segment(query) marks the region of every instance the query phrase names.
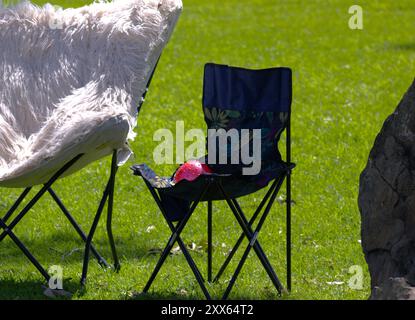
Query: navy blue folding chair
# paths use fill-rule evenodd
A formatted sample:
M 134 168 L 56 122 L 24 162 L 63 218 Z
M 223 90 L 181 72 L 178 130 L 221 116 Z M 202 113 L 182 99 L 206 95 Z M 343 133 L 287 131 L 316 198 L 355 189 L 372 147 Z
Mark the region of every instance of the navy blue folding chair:
M 295 166 L 291 161 L 291 145 L 290 120 L 292 93 L 292 81 L 291 70 L 287 68 L 275 68 L 260 70 L 252 70 L 213 64 L 206 64 L 204 76 L 203 109 L 208 129 L 216 129 L 214 138 L 223 143 L 210 144 L 212 140 L 208 139 L 208 155 L 199 160 L 205 162 L 214 172 L 201 175 L 192 181 L 184 180 L 177 182 L 171 177 L 160 177 L 145 164 L 132 166 L 134 174 L 142 177 L 160 209 L 172 232 L 170 237 L 152 274 L 143 291 L 148 291 L 174 245 L 177 242 L 207 299 L 211 298 L 202 275 L 183 242 L 180 235 L 200 201 L 208 201 L 208 281 L 212 283 L 212 221 L 213 201 L 225 200 L 243 231 L 241 235 L 213 281 L 218 281 L 234 256 L 244 239 L 248 238 L 248 244 L 222 298 L 227 299 L 252 248 L 280 295 L 284 288 L 260 244 L 258 237 L 280 189 L 286 180 L 286 221 L 287 289 L 291 290 L 291 171 Z M 245 174 L 253 163 L 245 164 L 241 161 L 231 161 L 235 153 L 234 142 L 229 134 L 230 130 L 238 133 L 239 147 L 235 152 L 241 160 L 244 145 L 250 152 L 260 144 L 260 152 L 253 159 L 260 162 L 260 170 L 254 174 Z M 237 198 L 251 194 L 270 185 L 269 189 L 249 221 L 238 203 Z M 284 162 L 278 148 L 278 143 L 284 128 L 286 132 L 286 158 Z M 251 135 L 243 142 L 243 132 L 246 128 Z M 260 132 L 258 141 L 252 133 L 255 129 Z M 260 220 L 254 228 L 254 222 Z

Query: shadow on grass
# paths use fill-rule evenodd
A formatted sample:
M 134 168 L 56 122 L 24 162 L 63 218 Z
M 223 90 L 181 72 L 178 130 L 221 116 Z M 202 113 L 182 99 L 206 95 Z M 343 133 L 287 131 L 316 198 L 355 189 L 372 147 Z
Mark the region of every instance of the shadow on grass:
M 402 51 L 415 51 L 415 43 L 400 43 L 398 44 L 390 44 L 390 48 L 393 50 Z
M 22 238 L 37 259 L 45 266 L 52 261 L 64 264 L 79 264 L 80 268 L 83 259 L 84 247 L 83 243 L 75 233 L 69 230 L 65 232 L 58 232 L 50 233 L 44 237 L 40 237 L 29 243 L 27 239 Z M 50 299 L 43 294 L 41 277 L 39 274 L 39 280 L 22 280 L 6 276 L 5 280 L 0 280 L 0 299 Z M 130 239 L 119 238 L 117 242 L 117 249 L 122 259 L 147 259 L 154 260 L 154 265 L 159 257 L 160 252 L 149 254 L 150 249 L 149 245 L 141 241 L 133 241 Z M 143 294 L 136 294 L 131 297 L 124 296 L 120 299 L 137 300 L 188 300 L 203 299 L 202 295 L 195 294 L 191 293 L 181 294 L 177 292 L 166 291 L 162 292 L 151 291 L 151 293 Z M 8 239 L 7 243 L 0 243 L 0 261 L 5 262 L 8 268 L 24 263 L 30 264 L 17 247 Z M 75 294 L 81 300 L 85 293 L 84 289 L 80 285 L 78 278 L 65 279 L 65 290 Z M 112 261 L 111 254 L 107 238 L 104 235 L 95 240 L 96 247 L 110 265 Z M 266 288 L 265 292 L 261 296 L 274 300 L 285 299 L 285 297 L 279 297 L 276 292 L 275 288 Z M 212 298 L 219 299 L 225 286 L 224 284 L 219 283 L 212 285 Z M 231 299 L 238 300 L 242 300 L 253 299 L 254 297 L 248 293 L 235 293 L 231 295 Z M 97 262 L 91 253 L 91 264 Z M 64 297 L 58 297 L 54 299 L 69 299 Z
M 130 296 L 125 299 L 130 300 L 185 300 L 183 301 L 192 300 L 205 300 L 205 296 L 203 294 L 201 289 L 196 282 L 192 282 L 182 293 L 183 289 L 179 291 L 165 290 L 158 290 L 153 287 L 150 288 L 149 292 L 144 293 L 140 291 L 136 291 Z M 270 284 L 265 286 L 254 291 L 246 290 L 239 290 L 233 289 L 228 298 L 230 300 L 289 300 L 293 299 L 292 295 L 285 290 L 283 290 L 282 294 L 279 294 L 276 288 Z M 213 300 L 221 300 L 229 282 L 220 281 L 212 283 L 205 282 L 206 287 L 210 295 Z
M 127 300 L 141 301 L 146 300 L 196 300 L 200 299 L 200 297 L 195 295 L 190 295 L 182 296 L 177 294 L 171 293 L 156 293 L 158 292 L 146 293 L 138 292 L 133 295 L 133 296 L 128 298 Z
M 135 300 L 139 301 L 146 300 L 175 300 L 179 301 L 184 300 L 182 301 L 193 300 L 206 300 L 202 298 L 204 297 L 193 295 L 189 295 L 183 296 L 178 294 L 170 293 L 160 293 L 154 292 L 150 293 L 137 293 L 127 300 Z M 251 296 L 247 295 L 236 294 L 238 295 L 232 295 L 228 300 L 250 300 L 255 299 Z M 276 294 L 266 298 L 266 300 L 287 300 L 291 298 L 287 295 L 279 296 Z M 221 300 L 221 295 L 220 293 L 216 295 L 212 294 L 212 300 Z
M 64 232 L 57 232 L 29 240 L 24 235 L 20 239 L 39 261 L 53 261 L 57 263 L 71 264 L 83 262 L 85 244 L 75 232 L 66 231 Z M 117 253 L 122 257 L 126 259 L 133 259 L 142 258 L 148 255 L 151 248 L 146 247 L 145 243 L 134 241 L 119 239 L 116 243 Z M 26 259 L 23 254 L 15 244 L 7 237 L 0 244 L 0 258 L 3 262 L 10 263 L 20 263 Z M 94 238 L 93 244 L 100 255 L 110 264 L 112 260 L 112 255 L 108 239 L 105 237 Z M 97 260 L 91 251 L 90 257 L 90 261 Z M 19 236 L 18 232 L 15 233 Z
M 47 284 L 41 280 L 22 280 L 7 279 L 3 280 L 0 280 L 0 300 L 65 300 L 72 299 L 69 297 L 61 296 L 57 296 L 53 298 L 46 296 L 44 293 Z M 64 290 L 70 293 L 78 292 L 80 286 L 78 281 L 75 279 L 64 279 L 65 286 Z
M 42 281 L 30 280 L 24 280 L 22 281 L 9 279 L 11 280 L 0 280 L 0 300 L 70 300 L 72 297 L 57 296 L 53 298 L 47 297 L 44 293 L 45 285 Z M 185 296 L 169 292 L 159 292 L 143 293 L 137 292 L 130 297 L 126 298 L 126 300 L 133 301 L 143 301 L 174 300 L 181 301 L 204 300 L 203 296 L 190 294 Z M 81 288 L 78 281 L 73 279 L 64 279 L 65 286 L 64 290 L 77 295 L 78 299 L 82 297 L 85 293 L 85 289 Z M 252 300 L 254 297 L 247 295 L 236 294 L 231 296 L 229 300 Z M 266 300 L 284 300 L 291 299 L 293 298 L 287 295 L 279 296 L 275 293 L 267 297 Z M 212 300 L 221 300 L 220 293 L 216 293 L 218 295 L 212 294 Z

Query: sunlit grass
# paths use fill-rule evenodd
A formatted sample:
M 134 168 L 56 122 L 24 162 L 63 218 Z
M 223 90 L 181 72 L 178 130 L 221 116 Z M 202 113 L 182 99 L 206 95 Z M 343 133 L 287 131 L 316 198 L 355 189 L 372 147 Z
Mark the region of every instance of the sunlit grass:
M 175 166 L 157 166 L 153 164 L 152 151 L 157 144 L 152 139 L 153 132 L 161 127 L 174 130 L 176 120 L 184 120 L 186 128 L 204 128 L 201 105 L 203 65 L 208 61 L 254 68 L 289 65 L 294 71 L 293 132 L 293 158 L 297 165 L 293 177 L 293 292 L 286 299 L 363 299 L 368 296 L 370 279 L 360 245 L 360 220 L 357 201 L 359 175 L 364 166 L 373 141 L 385 118 L 391 112 L 413 79 L 415 62 L 415 43 L 414 34 L 415 8 L 412 0 L 392 1 L 359 1 L 364 10 L 364 30 L 349 30 L 348 25 L 350 1 L 212 0 L 208 1 L 184 0 L 184 11 L 171 41 L 164 52 L 139 118 L 136 141 L 132 143 L 136 162 L 147 162 L 161 173 L 170 174 Z M 52 201 L 45 197 L 17 228 L 16 232 L 46 266 L 57 264 L 64 266 L 65 287 L 75 293 L 74 298 L 91 299 L 125 299 L 134 291 L 141 291 L 159 256 L 149 254 L 150 249 L 163 247 L 168 238 L 168 229 L 143 183 L 131 174 L 127 164 L 119 170 L 116 188 L 116 206 L 114 215 L 114 231 L 123 267 L 119 274 L 100 269 L 95 262 L 91 263 L 87 292 L 82 292 L 78 283 L 81 270 L 82 244 Z M 89 228 L 109 170 L 109 159 L 105 159 L 58 183 L 56 191 L 85 228 Z M 8 239 L 0 245 L 0 298 L 42 298 L 41 277 Z M 160 297 L 203 298 L 182 254 L 170 257 L 154 285 L 154 292 Z M 278 296 L 253 253 L 236 284 L 232 298 L 274 299 Z M 276 205 L 259 239 L 283 281 L 285 276 L 284 263 L 285 216 L 282 205 Z M 240 232 L 230 212 L 221 204 L 215 204 L 214 225 L 215 262 L 218 266 Z M 186 242 L 200 244 L 203 248 L 206 241 L 206 209 L 200 209 L 192 218 L 183 236 Z M 354 265 L 362 266 L 364 273 L 364 287 L 361 291 L 348 287 L 349 268 Z M 103 222 L 98 229 L 95 242 L 105 257 L 111 257 Z M 21 190 L 2 190 L 0 206 L 3 212 L 11 205 Z M 243 207 L 251 213 L 263 193 L 242 200 Z M 206 254 L 195 252 L 194 257 L 205 272 Z M 68 0 L 54 3 L 66 6 L 77 5 L 84 2 Z M 227 282 L 212 286 L 213 293 L 219 295 Z M 156 227 L 147 233 L 148 226 Z M 229 279 L 230 271 L 224 279 Z

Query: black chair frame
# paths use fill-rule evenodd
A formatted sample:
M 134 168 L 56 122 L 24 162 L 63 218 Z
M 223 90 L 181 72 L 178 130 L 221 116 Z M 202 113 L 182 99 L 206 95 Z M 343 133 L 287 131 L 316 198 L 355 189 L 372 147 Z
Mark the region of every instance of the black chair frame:
M 213 233 L 213 201 L 208 199 L 207 226 L 208 241 L 207 254 L 207 278 L 209 283 L 215 283 L 220 279 L 245 238 L 248 240 L 248 244 L 222 297 L 224 300 L 228 298 L 252 248 L 254 250 L 270 279 L 280 295 L 285 291 L 283 286 L 259 242 L 258 236 L 282 186 L 285 180 L 286 186 L 286 280 L 286 289 L 291 292 L 292 283 L 291 260 L 291 202 L 291 174 L 295 164 L 291 163 L 291 141 L 290 118 L 289 114 L 286 127 L 286 170 L 272 182 L 267 192 L 249 221 L 240 206 L 236 198 L 230 198 L 222 186 L 222 179 L 228 175 L 214 174 L 201 176 L 197 179 L 205 179 L 205 186 L 196 200 L 191 203 L 190 209 L 183 219 L 174 224 L 168 219 L 167 214 L 160 197 L 160 192 L 155 188 L 143 177 L 145 183 L 158 206 L 172 233 L 150 277 L 143 290 L 144 295 L 148 292 L 176 242 L 182 251 L 206 299 L 210 300 L 211 296 L 206 287 L 204 278 L 180 236 L 191 216 L 211 185 L 216 184 L 228 206 L 231 210 L 243 232 L 240 236 L 214 278 L 212 264 L 213 247 L 212 243 Z M 142 176 L 133 166 L 134 174 Z M 254 223 L 259 217 L 259 222 L 254 229 Z
M 0 231 L 3 230 L 0 234 L 0 241 L 1 243 L 8 235 L 11 239 L 41 274 L 48 283 L 50 276 L 46 270 L 17 236 L 13 231 L 14 228 L 40 199 L 48 192 L 85 244 L 83 264 L 81 280 L 81 286 L 85 285 L 87 276 L 90 252 L 94 255 L 98 262 L 103 267 L 110 267 L 106 260 L 100 255 L 92 243 L 95 232 L 106 203 L 107 203 L 107 219 L 106 227 L 114 263 L 113 268 L 117 273 L 120 269 L 120 264 L 115 244 L 112 228 L 112 218 L 114 202 L 114 193 L 116 174 L 118 169 L 117 162 L 117 150 L 113 150 L 112 156 L 110 176 L 106 185 L 91 227 L 87 235 L 81 228 L 52 187 L 55 182 L 84 155 L 81 153 L 68 162 L 50 178 L 9 224 L 9 220 L 32 189 L 32 187 L 26 187 L 19 197 L 7 212 L 0 220 Z M 142 96 L 138 106 L 139 111 L 144 102 L 156 68 L 160 57 L 157 61 L 148 81 L 146 89 Z

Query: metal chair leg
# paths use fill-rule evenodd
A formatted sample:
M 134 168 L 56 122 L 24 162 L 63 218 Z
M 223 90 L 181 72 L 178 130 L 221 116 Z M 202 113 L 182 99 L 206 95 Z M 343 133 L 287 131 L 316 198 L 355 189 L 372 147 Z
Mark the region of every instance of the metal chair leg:
M 260 242 L 255 239 L 254 238 L 255 244 L 258 248 L 259 254 L 264 257 L 263 258 L 264 262 L 267 264 L 268 268 L 265 268 L 270 271 L 269 272 L 269 273 L 274 279 L 278 279 L 278 278 L 273 268 L 264 251 L 259 243 Z M 253 231 L 241 208 L 236 200 L 237 199 L 232 199 L 232 202 L 239 213 L 239 215 L 243 222 L 247 227 L 247 228 L 252 235 L 255 236 L 256 232 L 257 234 L 260 232 Z M 262 218 L 267 216 L 271 207 L 273 203 L 273 200 L 270 200 L 264 213 L 261 218 L 262 220 Z M 258 226 L 262 225 L 261 220 Z M 274 190 L 276 195 L 277 192 L 279 192 Z M 268 206 L 270 206 L 269 209 L 268 208 L 267 210 Z M 282 284 L 281 287 L 282 289 Z
M 51 185 L 66 171 L 82 156 L 82 153 L 66 164 L 56 173 L 52 177 L 36 194 L 22 210 L 12 221 L 8 226 L 8 229 L 11 230 L 16 226 L 27 213 L 37 202 L 44 194 Z M 0 243 L 4 239 L 7 234 L 8 233 L 4 232 L 0 234 Z M 24 199 L 20 196 L 16 203 L 20 204 L 20 202 Z M 13 212 L 10 210 L 6 216 L 10 217 Z M 26 194 L 29 190 L 26 189 L 23 193 Z M 14 204 L 15 209 L 18 208 Z
M 208 282 L 212 282 L 212 228 L 213 230 L 212 221 L 212 201 L 208 201 L 208 218 L 207 216 L 208 224 L 207 222 L 208 228 L 207 232 L 208 234 L 208 246 L 207 250 L 208 256 L 208 262 L 207 266 Z
M 155 268 L 152 273 L 143 290 L 143 293 L 147 293 L 164 263 L 168 256 L 175 242 L 175 238 L 177 240 L 182 251 L 185 256 L 188 263 L 193 272 L 198 283 L 203 293 L 208 300 L 212 299 L 204 283 L 203 278 L 194 261 L 191 257 L 190 254 L 181 239 L 176 228 L 176 230 L 171 236 L 167 244 L 164 249 L 160 258 L 157 263 Z
M 67 209 L 51 187 L 47 190 L 52 197 L 73 227 L 84 242 L 86 242 L 87 238 L 87 237 L 84 232 L 76 221 Z M 93 245 L 91 245 L 91 250 L 98 262 L 102 267 L 109 267 L 109 266 L 105 259 L 101 256 Z
M 277 290 L 281 294 L 283 287 L 276 274 L 270 262 L 260 244 L 257 238 L 260 231 L 266 219 L 269 214 L 278 192 L 283 182 L 284 178 L 281 178 L 268 203 L 263 214 L 260 219 L 256 228 L 254 232 L 249 224 L 242 210 L 239 205 L 235 199 L 233 201 L 236 205 L 238 211 L 243 222 L 247 227 L 248 231 L 252 234 L 249 245 L 249 250 L 253 247 L 257 254 L 259 258 L 263 260 L 267 266 L 264 266 L 270 278 L 273 282 Z M 242 260 L 242 264 L 244 263 Z
M 253 230 L 247 224 L 246 217 L 242 218 L 233 203 L 226 194 L 222 187 L 220 183 L 218 185 L 228 205 L 234 214 L 244 233 L 250 242 L 246 251 L 244 254 L 245 259 L 248 255 L 251 247 L 253 247 L 259 259 L 271 280 L 279 293 L 281 294 L 283 287 L 265 254 L 257 241 L 257 237 L 260 230 L 270 210 L 272 205 L 275 200 L 277 193 L 284 179 L 281 179 L 278 184 L 278 187 L 274 191 L 262 216 L 254 233 L 250 232 Z M 223 297 L 225 299 L 231 291 L 232 287 L 235 282 L 240 270 L 246 260 L 241 259 L 237 269 L 237 273 L 235 273 Z
M 143 290 L 143 293 L 147 293 L 155 279 L 162 266 L 167 258 L 176 240 L 174 239 L 178 239 L 180 231 L 177 229 L 170 237 L 168 242 L 163 251 L 161 256 L 156 265 L 156 266 L 151 275 Z M 198 268 L 191 258 L 187 261 L 192 270 L 199 285 L 203 293 L 208 300 L 211 299 L 210 295 L 205 286 L 203 279 L 200 274 L 199 270 L 194 270 Z M 190 256 L 186 247 L 185 246 L 181 248 L 184 254 L 188 257 Z
M 117 153 L 115 150 L 112 157 L 111 169 L 110 182 L 108 197 L 107 220 L 107 232 L 114 262 L 114 269 L 117 273 L 120 269 L 120 265 L 117 253 L 112 230 L 112 221 L 113 205 L 115 182 L 115 176 L 117 172 L 118 168 L 117 163 Z
M 238 269 L 241 269 L 249 253 L 251 248 L 253 247 L 255 252 L 268 275 L 280 295 L 282 293 L 283 287 L 275 272 L 270 263 L 266 255 L 260 245 L 257 239 L 259 232 L 259 228 L 255 232 L 251 232 L 247 227 L 245 223 L 237 218 L 238 221 L 241 227 L 245 229 L 245 234 L 249 242 L 249 243 L 243 257 L 240 261 L 236 271 L 233 276 L 231 281 L 228 286 L 227 293 L 228 295 L 239 273 Z M 237 215 L 236 210 L 231 208 L 235 216 Z M 264 213 L 262 217 L 266 217 L 269 213 Z M 223 299 L 227 298 L 225 294 Z
M 249 244 L 246 250 L 245 250 L 243 255 L 239 263 L 238 264 L 236 269 L 225 291 L 222 297 L 222 300 L 226 300 L 228 297 L 234 285 L 239 274 L 242 269 L 244 263 L 248 256 L 250 252 L 249 248 L 250 248 Z
M 204 284 L 204 280 L 199 270 L 194 261 L 191 257 L 186 247 L 180 237 L 180 235 L 194 211 L 208 189 L 209 183 L 203 190 L 199 197 L 192 205 L 187 215 L 179 222 L 176 227 L 168 220 L 164 209 L 159 198 L 153 188 L 144 180 L 146 184 L 154 198 L 170 228 L 173 232 L 164 250 L 143 290 L 143 293 L 147 293 L 161 268 L 168 256 L 176 241 L 177 241 L 181 249 L 184 254 L 189 265 L 202 291 L 206 298 L 210 301 L 211 297 L 205 285 Z
M 12 230 L 21 220 L 27 213 L 39 200 L 44 194 L 58 178 L 64 174 L 82 155 L 81 153 L 68 162 L 51 177 L 47 183 L 43 186 L 29 202 L 12 221 L 8 226 L 6 222 L 12 215 L 27 195 L 31 189 L 31 187 L 26 188 L 13 205 L 6 214 L 3 219 L 0 219 L 0 227 L 4 230 L 0 235 L 0 243 L 8 235 L 12 240 L 20 249 L 37 269 L 47 281 L 50 279 L 50 276 L 37 260 L 13 232 Z
M 286 201 L 286 245 L 287 277 L 287 289 L 290 293 L 291 290 L 292 284 L 292 273 L 291 268 L 292 270 L 291 259 L 291 174 L 290 170 L 287 174 L 286 187 L 287 196 Z
M 27 187 L 29 188 L 25 188 L 21 195 L 18 198 L 2 219 L 4 223 L 7 223 L 7 221 L 12 215 L 19 206 L 21 203 L 25 198 L 32 188 L 33 187 Z
M 88 236 L 87 237 L 80 227 L 51 187 L 55 181 L 67 171 L 83 154 L 77 156 L 67 163 L 53 175 L 51 179 L 46 183 L 43 186 L 29 202 L 12 221 L 8 226 L 5 222 L 10 218 L 21 203 L 30 191 L 32 187 L 26 188 L 6 214 L 0 221 L 0 227 L 5 230 L 0 235 L 0 243 L 7 235 L 11 238 L 47 280 L 49 279 L 49 275 L 12 231 L 12 230 L 47 191 L 53 198 L 69 221 L 85 243 L 85 249 L 84 260 L 81 283 L 85 285 L 88 266 L 90 250 L 98 260 L 101 265 L 108 266 L 107 262 L 101 257 L 92 244 L 92 240 L 99 220 L 107 199 L 109 197 L 108 212 L 107 229 L 116 269 L 120 269 L 111 228 L 115 175 L 117 170 L 116 161 L 116 153 L 114 150 L 113 160 L 111 170 L 111 176 L 105 190 Z
M 204 278 L 196 264 L 192 258 L 180 236 L 178 236 L 176 241 L 178 242 L 179 246 L 183 253 L 190 267 L 191 267 L 194 274 L 198 281 L 205 282 Z M 172 233 L 176 232 L 176 228 L 173 224 L 168 218 L 164 207 L 163 206 L 160 198 L 155 191 L 151 186 L 146 180 L 144 180 L 149 190 L 156 202 Z
M 81 285 L 84 286 L 86 282 L 89 260 L 89 255 L 91 247 L 92 240 L 97 226 L 102 212 L 103 210 L 108 196 L 109 184 L 107 184 L 102 197 L 98 208 L 96 214 L 86 241 L 85 248 L 83 266 L 81 280 Z
M 76 157 L 63 166 L 36 194 L 29 202 L 24 208 L 12 221 L 8 226 L 8 227 L 11 231 L 21 220 L 27 213 L 39 200 L 53 183 L 65 172 L 83 155 L 81 154 Z M 0 234 L 0 242 L 4 239 L 7 234 L 8 233 L 4 232 Z
M 30 252 L 26 247 L 18 238 L 8 227 L 1 218 L 0 220 L 0 227 L 4 229 L 4 231 L 20 249 L 36 268 L 42 275 L 45 279 L 47 281 L 49 281 L 50 277 L 48 273 L 47 272 L 38 261 Z
M 239 248 L 242 242 L 246 235 L 242 232 L 241 234 L 230 253 L 228 255 L 225 261 L 222 265 L 220 269 L 214 279 L 213 282 L 217 282 L 220 278 L 233 258 L 235 254 Z M 278 180 L 275 180 L 272 185 L 267 192 L 265 196 L 262 200 L 260 204 L 253 215 L 249 221 L 248 226 L 252 226 L 255 221 L 266 203 L 277 185 Z
M 111 170 L 110 177 L 108 181 L 97 211 L 92 225 L 86 241 L 84 257 L 83 270 L 81 280 L 81 284 L 86 285 L 87 270 L 88 272 L 89 256 L 90 251 L 92 248 L 92 240 L 93 238 L 104 207 L 108 199 L 107 218 L 107 222 L 106 227 L 110 245 L 114 261 L 114 270 L 119 271 L 120 265 L 117 253 L 112 230 L 112 223 L 113 203 L 114 195 L 115 177 L 118 169 L 117 162 L 117 152 L 118 151 L 114 150 L 112 158 L 111 166 Z

